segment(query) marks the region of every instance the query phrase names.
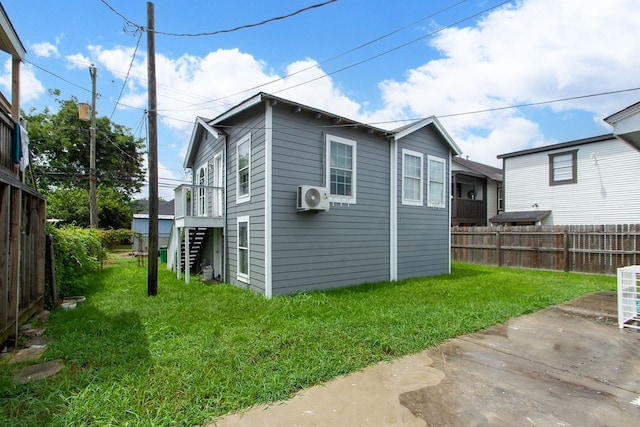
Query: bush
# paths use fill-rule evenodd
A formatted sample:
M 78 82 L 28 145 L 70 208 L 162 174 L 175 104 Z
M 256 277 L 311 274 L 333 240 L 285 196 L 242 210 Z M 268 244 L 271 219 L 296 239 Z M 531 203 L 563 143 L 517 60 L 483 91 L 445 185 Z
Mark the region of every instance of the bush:
M 106 258 L 107 252 L 100 239 L 98 231 L 93 229 L 85 229 L 74 226 L 67 226 L 60 228 L 48 226 L 47 230 L 52 236 L 53 248 L 55 259 L 55 269 L 57 293 L 58 297 L 62 298 L 66 296 L 81 295 L 88 289 L 89 284 L 88 277 L 89 273 L 99 269 Z
M 134 233 L 129 229 L 119 229 L 115 230 L 109 229 L 98 229 L 97 234 L 101 241 L 103 246 L 108 249 L 112 249 L 118 246 L 123 245 L 132 245 L 132 237 Z

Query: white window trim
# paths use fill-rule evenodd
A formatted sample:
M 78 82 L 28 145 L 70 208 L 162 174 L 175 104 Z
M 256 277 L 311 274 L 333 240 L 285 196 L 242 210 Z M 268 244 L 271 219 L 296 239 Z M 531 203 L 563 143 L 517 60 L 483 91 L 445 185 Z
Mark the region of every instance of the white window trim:
M 428 155 L 427 158 L 427 192 L 430 192 L 431 174 L 430 161 L 439 162 L 443 164 L 443 171 L 442 178 L 443 182 L 442 197 L 442 203 L 432 203 L 431 201 L 430 194 L 427 194 L 427 206 L 430 207 L 442 208 L 446 208 L 447 175 L 446 162 L 444 158 Z
M 236 145 L 236 203 L 244 203 L 250 201 L 251 193 L 251 169 L 252 165 L 251 152 L 252 149 L 251 144 L 251 135 L 250 133 L 240 139 Z M 239 147 L 248 141 L 249 147 L 249 160 L 248 169 L 249 173 L 248 178 L 248 193 L 244 195 L 240 193 L 240 182 L 239 178 L 240 174 L 239 163 L 239 154 L 238 156 Z
M 424 154 L 419 152 L 414 151 L 403 148 L 402 151 L 402 202 L 403 205 L 419 206 L 423 206 L 424 202 Z M 420 159 L 420 174 L 419 181 L 420 179 L 419 199 L 409 199 L 405 198 L 405 175 L 406 177 L 405 168 L 406 163 L 405 160 L 405 156 L 409 156 L 416 157 Z
M 357 158 L 357 143 L 356 141 L 328 134 L 325 137 L 325 161 L 326 165 L 325 178 L 325 185 L 330 193 L 331 189 L 331 185 L 330 181 L 331 177 L 331 140 L 341 144 L 350 145 L 352 148 L 352 175 L 351 184 L 352 192 L 351 196 L 348 196 L 329 194 L 329 202 L 355 204 L 356 202 L 356 192 Z
M 196 195 L 196 204 L 197 202 L 196 210 L 197 216 L 207 216 L 207 190 L 198 187 Z M 208 185 L 208 169 L 206 165 L 202 165 L 197 169 L 196 182 L 196 186 L 204 185 L 204 186 Z M 200 175 L 202 171 L 204 174 L 204 183 L 200 183 Z
M 237 234 L 236 240 L 236 266 L 237 280 L 246 283 L 250 283 L 251 259 L 250 253 L 250 223 L 249 216 L 241 216 L 237 218 L 237 226 L 236 230 Z M 240 227 L 240 223 L 247 223 L 247 268 L 248 270 L 246 274 L 240 272 L 240 234 L 239 229 Z

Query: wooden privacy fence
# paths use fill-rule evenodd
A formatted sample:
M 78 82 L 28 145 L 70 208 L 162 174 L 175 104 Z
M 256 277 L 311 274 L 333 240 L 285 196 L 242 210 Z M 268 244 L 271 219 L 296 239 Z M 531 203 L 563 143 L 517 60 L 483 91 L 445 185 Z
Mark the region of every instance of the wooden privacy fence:
M 537 269 L 608 274 L 616 274 L 617 268 L 630 265 L 640 264 L 640 224 L 625 224 L 621 225 L 579 225 L 533 226 L 465 227 L 452 227 L 451 240 L 452 259 L 456 261 L 480 264 Z
M 17 336 L 19 326 L 36 313 L 43 309 L 45 258 L 45 200 L 43 196 L 34 191 L 0 168 L 0 344 L 8 338 Z

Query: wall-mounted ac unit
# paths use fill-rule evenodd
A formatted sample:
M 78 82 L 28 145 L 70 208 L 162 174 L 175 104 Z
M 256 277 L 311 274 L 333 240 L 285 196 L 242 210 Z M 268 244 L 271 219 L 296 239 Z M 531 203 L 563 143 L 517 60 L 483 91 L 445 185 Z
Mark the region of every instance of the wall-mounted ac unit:
M 329 193 L 326 188 L 306 185 L 300 185 L 297 189 L 297 208 L 298 212 L 313 211 L 328 211 L 330 206 L 329 201 Z

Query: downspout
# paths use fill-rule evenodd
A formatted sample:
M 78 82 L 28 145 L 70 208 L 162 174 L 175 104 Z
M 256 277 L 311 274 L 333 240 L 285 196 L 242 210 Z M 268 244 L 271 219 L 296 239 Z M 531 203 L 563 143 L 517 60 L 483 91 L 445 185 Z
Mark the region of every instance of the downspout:
M 390 281 L 394 281 L 397 280 L 397 213 L 398 215 L 397 206 L 397 141 L 394 135 L 390 142 L 390 240 L 389 244 L 390 250 Z
M 451 216 L 452 214 L 452 210 L 451 205 L 452 205 L 451 182 L 450 184 L 451 178 L 451 165 L 452 159 L 451 150 L 449 150 L 448 174 L 444 175 L 449 177 L 447 184 L 448 204 L 448 256 L 449 260 L 448 265 L 448 273 L 451 274 L 451 264 L 452 260 L 451 251 L 451 238 L 452 234 L 451 232 L 452 220 Z
M 223 142 L 222 165 L 222 176 L 223 184 L 222 182 L 223 190 L 222 200 L 223 218 L 224 224 L 222 234 L 222 282 L 229 283 L 227 276 L 226 277 L 227 267 L 228 251 L 227 244 L 227 201 L 227 159 L 226 155 L 227 151 L 227 137 L 223 136 L 224 140 Z
M 269 101 L 266 103 L 265 126 L 265 212 L 264 216 L 265 220 L 265 251 L 264 256 L 265 268 L 264 272 L 265 278 L 265 297 L 268 299 L 272 298 L 273 291 L 272 274 L 272 193 L 273 189 L 272 174 L 272 143 L 273 133 L 272 129 L 273 123 L 273 109 Z

